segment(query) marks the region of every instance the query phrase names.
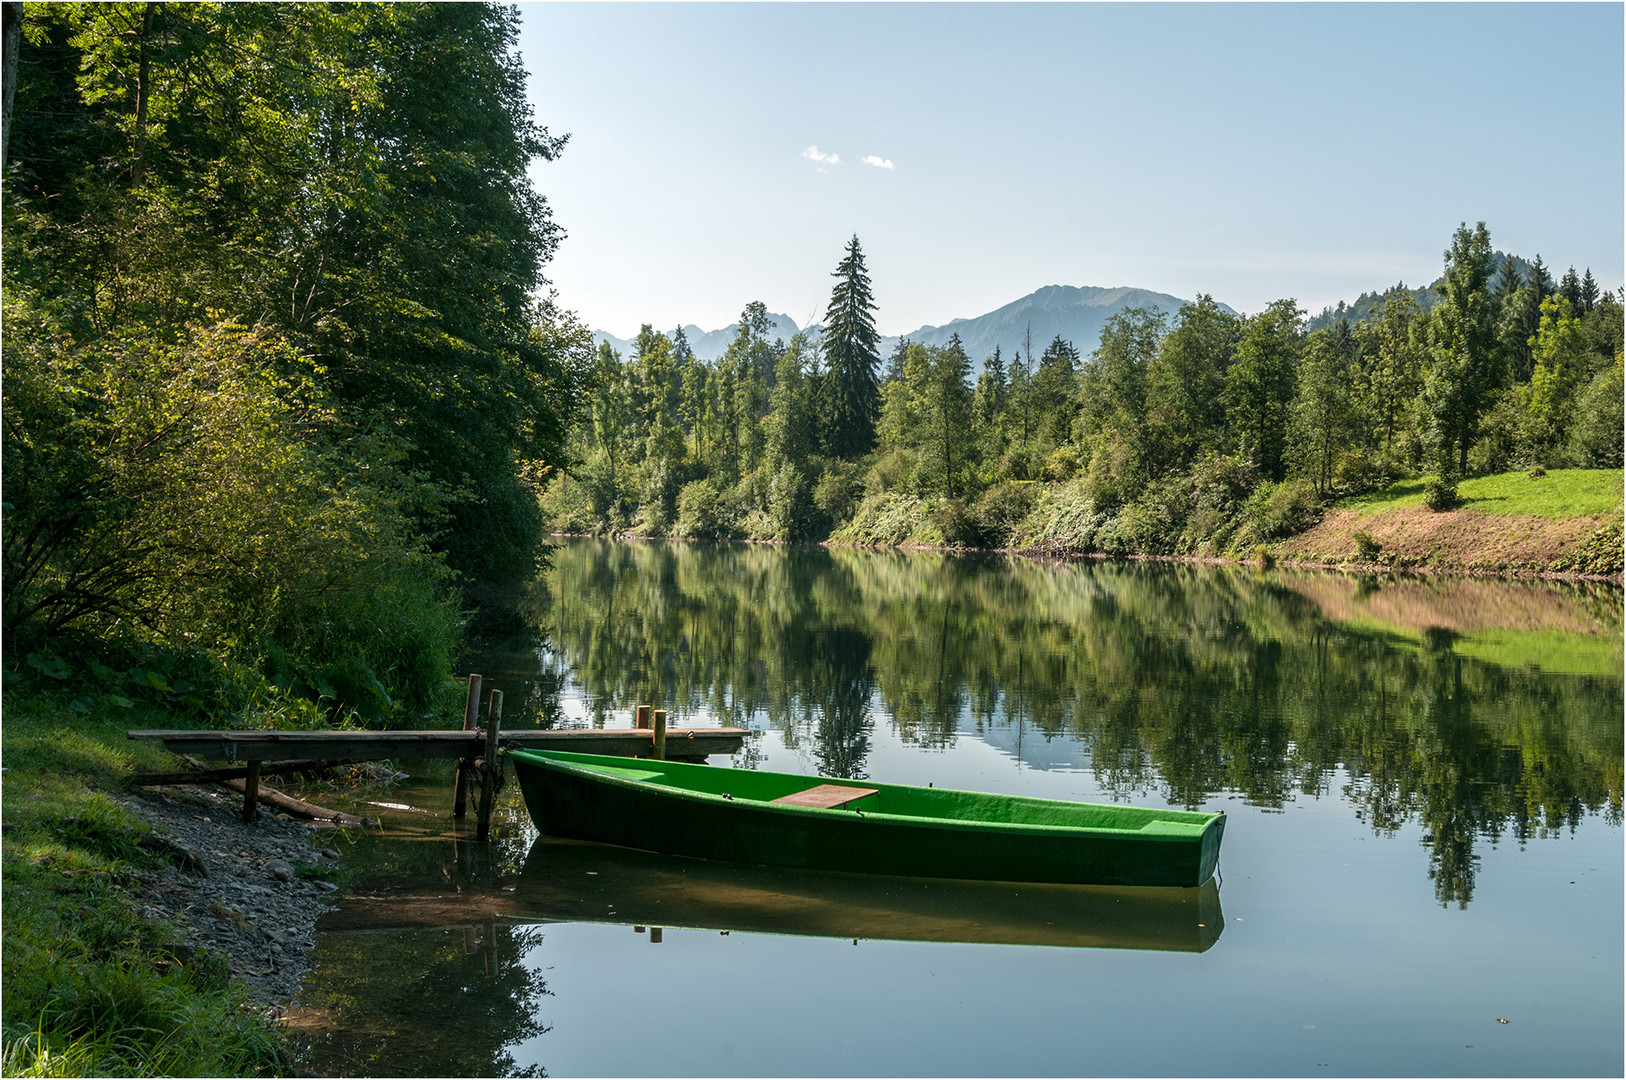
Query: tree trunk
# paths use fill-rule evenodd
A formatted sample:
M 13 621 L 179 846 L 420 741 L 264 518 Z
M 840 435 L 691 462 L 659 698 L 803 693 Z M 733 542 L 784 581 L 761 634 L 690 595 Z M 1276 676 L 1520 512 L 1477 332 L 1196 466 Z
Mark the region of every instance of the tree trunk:
M 3 111 L 0 115 L 0 170 L 4 169 L 9 153 L 9 140 L 12 121 L 17 69 L 20 53 L 20 28 L 23 16 L 23 3 L 9 0 L 0 5 L 3 10 Z

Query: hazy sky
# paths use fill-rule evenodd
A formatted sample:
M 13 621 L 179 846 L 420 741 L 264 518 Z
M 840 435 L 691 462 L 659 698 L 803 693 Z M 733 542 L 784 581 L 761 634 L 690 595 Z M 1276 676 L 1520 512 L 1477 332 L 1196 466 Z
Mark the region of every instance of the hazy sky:
M 1311 312 L 1367 289 L 1432 281 L 1458 222 L 1485 220 L 1496 248 L 1592 271 L 1607 289 L 1623 281 L 1626 88 L 1622 4 L 1041 4 L 524 4 L 521 46 L 537 120 L 571 139 L 563 155 L 531 173 L 568 235 L 547 271 L 563 302 L 595 328 L 630 337 L 644 321 L 666 332 L 683 322 L 720 329 L 755 299 L 803 324 L 821 319 L 844 244 L 856 232 L 866 255 L 884 334 L 981 314 L 1048 284 L 1142 287 L 1188 297 L 1204 291 L 1246 313 L 1289 295 Z

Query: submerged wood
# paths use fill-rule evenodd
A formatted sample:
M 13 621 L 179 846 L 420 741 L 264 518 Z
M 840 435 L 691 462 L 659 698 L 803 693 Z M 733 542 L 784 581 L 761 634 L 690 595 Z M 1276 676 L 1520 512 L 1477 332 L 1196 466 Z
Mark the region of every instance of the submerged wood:
M 276 789 L 260 784 L 257 789 L 257 802 L 273 807 L 288 814 L 315 821 L 328 822 L 338 827 L 345 828 L 377 827 L 377 821 L 333 810 L 299 800 Z M 222 781 L 223 785 L 246 794 L 247 779 Z

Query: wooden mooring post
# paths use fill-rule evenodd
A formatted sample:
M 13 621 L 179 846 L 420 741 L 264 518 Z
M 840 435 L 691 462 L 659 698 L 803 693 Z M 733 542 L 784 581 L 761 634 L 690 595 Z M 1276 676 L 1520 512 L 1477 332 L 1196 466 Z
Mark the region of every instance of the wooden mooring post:
M 489 838 L 490 824 L 497 790 L 500 785 L 503 765 L 498 746 L 503 702 L 503 691 L 492 690 L 487 713 L 484 756 L 479 761 L 481 787 L 477 808 L 477 830 L 476 839 L 483 842 Z
M 652 757 L 657 760 L 666 760 L 667 713 L 665 709 L 655 709 L 653 712 Z
M 471 763 L 471 757 L 460 757 L 455 774 L 453 818 L 462 818 L 466 814 L 468 779 Z M 479 674 L 469 674 L 463 725 L 463 731 L 474 731 L 477 726 L 482 678 Z

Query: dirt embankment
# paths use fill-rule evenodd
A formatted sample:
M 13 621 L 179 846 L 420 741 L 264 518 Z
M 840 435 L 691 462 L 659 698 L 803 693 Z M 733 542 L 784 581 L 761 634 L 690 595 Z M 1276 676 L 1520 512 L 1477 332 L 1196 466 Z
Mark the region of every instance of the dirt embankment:
M 1531 516 L 1492 515 L 1469 509 L 1437 512 L 1415 505 L 1366 515 L 1343 509 L 1330 509 L 1316 526 L 1281 543 L 1276 555 L 1283 560 L 1375 563 L 1399 567 L 1428 567 L 1492 570 L 1564 571 L 1619 574 L 1620 515 L 1589 515 L 1560 520 Z M 1612 542 L 1614 553 L 1613 566 L 1607 556 Z

